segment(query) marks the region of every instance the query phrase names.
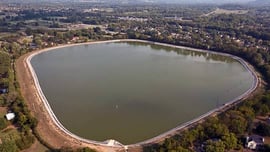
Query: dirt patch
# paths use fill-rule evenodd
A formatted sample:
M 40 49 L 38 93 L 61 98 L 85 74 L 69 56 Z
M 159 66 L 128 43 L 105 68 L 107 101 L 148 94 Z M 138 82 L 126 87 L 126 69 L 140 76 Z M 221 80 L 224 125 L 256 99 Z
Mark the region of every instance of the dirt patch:
M 205 16 L 215 15 L 224 14 L 228 14 L 226 15 L 233 14 L 244 14 L 248 13 L 248 10 L 229 10 L 217 8 L 217 9 L 209 13 L 204 15 Z
M 7 108 L 5 107 L 0 107 L 0 116 L 4 116 L 7 112 Z
M 42 145 L 39 141 L 35 140 L 35 141 L 31 146 L 30 148 L 22 151 L 23 152 L 45 152 L 49 151 L 46 147 Z

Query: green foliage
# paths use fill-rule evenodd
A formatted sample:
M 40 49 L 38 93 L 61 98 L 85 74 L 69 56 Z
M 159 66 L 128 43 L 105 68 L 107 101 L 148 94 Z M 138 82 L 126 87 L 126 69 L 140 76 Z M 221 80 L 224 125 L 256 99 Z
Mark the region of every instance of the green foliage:
M 221 141 L 215 141 L 210 140 L 206 141 L 205 147 L 203 148 L 205 148 L 205 152 L 225 152 L 225 144 Z
M 1 94 L 0 97 L 0 106 L 4 106 L 6 103 L 6 102 L 3 96 Z
M 156 145 L 148 147 L 145 147 L 144 151 L 149 152 L 191 152 L 191 150 L 187 148 L 185 148 L 182 146 L 181 145 L 181 136 L 180 138 L 176 137 L 172 138 L 169 138 L 165 139 L 164 143 L 160 145 Z
M 5 118 L 1 117 L 0 120 L 0 130 L 1 130 L 7 127 L 8 124 Z
M 63 147 L 59 149 L 59 152 L 74 152 L 74 150 L 70 147 Z
M 248 125 L 248 121 L 246 120 L 244 115 L 239 111 L 233 110 L 229 110 L 231 111 L 226 112 L 221 119 L 224 124 L 226 124 L 227 127 L 228 125 L 229 130 L 234 133 L 237 134 L 243 134 L 247 129 Z
M 1 144 L 0 145 L 0 151 L 3 152 L 18 152 L 19 151 L 14 141 L 6 141 Z
M 18 112 L 20 113 L 17 113 L 17 117 L 16 118 L 18 125 L 22 127 L 22 125 L 23 127 L 26 122 L 27 122 L 27 118 L 22 112 Z
M 0 51 L 0 89 L 8 89 L 9 87 L 9 73 L 11 60 L 9 55 L 7 53 Z M 1 103 L 4 104 L 3 99 Z
M 101 28 L 62 31 L 56 30 L 49 30 L 45 28 L 39 28 L 31 29 L 26 20 L 47 20 L 51 22 L 51 27 L 62 27 L 60 22 L 71 23 L 76 23 L 81 22 L 87 24 L 99 24 L 108 25 L 108 30 L 126 34 L 117 34 L 111 38 L 136 38 L 187 46 L 198 48 L 206 48 L 211 50 L 233 54 L 243 58 L 254 65 L 263 75 L 266 81 L 270 83 L 270 52 L 269 54 L 270 36 L 268 27 L 269 23 L 269 8 L 258 9 L 254 8 L 249 13 L 240 15 L 228 14 L 203 16 L 204 12 L 209 12 L 212 8 L 203 7 L 193 8 L 166 7 L 152 7 L 136 6 L 135 8 L 125 7 L 115 7 L 114 12 L 106 13 L 106 11 L 102 12 L 88 13 L 84 12 L 62 11 L 57 12 L 57 16 L 63 16 L 65 19 L 56 20 L 51 18 L 51 12 L 44 11 L 24 10 L 22 15 L 15 17 L 10 16 L 0 19 L 0 26 L 5 28 L 1 30 L 14 30 L 13 24 L 9 22 L 16 21 L 19 28 L 29 36 L 33 34 L 33 42 L 39 48 L 46 47 L 44 42 L 58 44 L 63 44 L 68 42 L 75 37 L 79 37 L 78 42 L 102 39 L 104 34 Z M 154 151 L 189 151 L 188 148 L 192 147 L 195 142 L 202 142 L 211 138 L 221 138 L 226 148 L 229 149 L 235 147 L 235 135 L 239 136 L 246 131 L 250 131 L 252 127 L 252 121 L 256 115 L 267 115 L 270 107 L 270 93 L 266 93 L 263 97 L 261 101 L 259 96 L 253 101 L 237 109 L 228 112 L 220 119 L 216 118 L 206 121 L 206 123 L 191 130 L 181 133 L 177 138 L 175 137 L 158 146 Z M 22 44 L 15 40 L 21 37 L 14 35 L 1 39 L 0 58 L 0 74 L 8 78 L 0 79 L 2 86 L 11 86 L 16 84 L 15 79 L 10 74 L 10 65 L 11 61 L 9 55 L 3 52 L 4 51 L 16 58 L 30 50 L 28 44 Z M 15 89 L 9 89 L 13 91 L 0 100 L 0 104 L 8 104 L 18 117 L 16 118 L 15 122 L 21 131 L 28 131 L 37 125 L 37 120 L 32 117 L 21 99 L 19 99 Z M 131 15 L 137 17 L 149 18 L 150 15 L 152 19 L 146 22 L 126 21 L 122 21 L 115 19 L 120 14 L 126 14 L 122 12 L 136 12 Z M 179 14 L 183 20 L 192 20 L 187 21 L 168 19 L 162 19 L 168 16 L 174 16 Z M 209 150 L 213 150 L 215 145 L 222 147 L 222 144 L 218 142 L 209 143 Z M 171 33 L 175 33 L 180 36 L 172 37 Z M 36 21 L 34 25 L 38 27 L 40 23 Z M 147 9 L 147 13 L 143 12 Z M 67 147 L 66 151 L 70 151 Z M 113 18 L 108 17 L 113 15 Z
M 205 133 L 208 139 L 215 138 L 220 138 L 224 135 L 229 133 L 228 127 L 225 124 L 221 123 L 220 122 L 218 118 L 216 117 L 211 117 L 213 118 L 210 118 L 205 122 L 204 127 L 205 129 Z
M 260 122 L 256 128 L 255 130 L 259 135 L 264 136 L 270 136 L 270 125 L 263 123 Z
M 9 92 L 5 97 L 5 99 L 8 104 L 12 103 L 17 100 L 18 94 L 18 93 L 14 91 L 15 92 Z
M 41 137 L 36 128 L 34 128 L 32 129 L 33 133 L 40 143 L 49 149 L 53 151 L 58 151 L 58 150 L 54 148 L 51 144 L 46 141 Z
M 8 68 L 11 62 L 10 58 L 8 54 L 0 51 L 0 65 L 3 66 L 8 66 Z M 4 72 L 8 72 L 6 71 L 0 71 L 1 74 L 3 74 Z
M 37 124 L 38 124 L 38 120 L 34 117 L 32 115 L 31 116 L 29 112 L 27 115 L 28 121 L 27 119 L 27 124 L 29 124 L 29 127 L 32 129 L 36 128 Z
M 19 149 L 21 150 L 29 148 L 34 142 L 35 140 L 34 136 L 32 134 L 25 132 L 27 133 L 22 133 L 20 134 L 20 138 L 16 140 L 16 144 Z
M 9 129 L 5 129 L 7 130 L 1 132 L 1 138 L 3 142 L 6 142 L 15 141 L 20 138 L 20 134 L 17 130 L 10 128 Z
M 255 117 L 255 113 L 253 109 L 254 108 L 252 108 L 248 106 L 244 105 L 245 106 L 241 106 L 239 109 L 240 112 L 242 113 L 246 120 L 253 120 Z
M 86 147 L 75 149 L 75 150 L 70 147 L 63 147 L 58 150 L 55 151 L 60 152 L 96 152 L 96 151 L 88 147 Z
M 266 116 L 269 112 L 270 111 L 268 106 L 266 104 L 258 103 L 255 105 L 254 104 L 254 108 L 256 112 L 256 115 L 259 115 Z
M 96 151 L 88 147 L 83 147 L 85 148 L 80 148 L 75 151 L 77 152 L 96 152 Z
M 194 129 L 190 131 L 186 131 L 181 134 L 179 138 L 181 139 L 179 139 L 180 141 L 180 145 L 184 147 L 192 147 L 194 142 L 199 136 L 199 130 L 195 129 Z
M 264 144 L 266 145 L 262 145 L 264 146 L 258 150 L 260 150 L 260 152 L 269 152 L 270 150 L 270 145 L 269 144 Z
M 11 106 L 11 110 L 16 114 L 15 121 L 15 123 L 19 126 L 22 131 L 27 131 L 36 127 L 38 122 L 37 121 L 34 117 L 32 117 L 29 110 L 28 109 L 26 104 L 22 101 L 20 96 L 17 96 L 14 102 L 12 102 Z
M 238 134 L 242 134 L 246 131 L 247 127 L 247 120 L 246 120 L 242 117 L 237 117 L 237 118 L 232 120 L 231 123 L 230 129 L 233 133 Z
M 228 133 L 230 134 L 226 134 L 221 137 L 221 139 L 223 142 L 227 150 L 235 149 L 237 146 L 237 142 L 238 142 L 237 138 L 234 133 Z

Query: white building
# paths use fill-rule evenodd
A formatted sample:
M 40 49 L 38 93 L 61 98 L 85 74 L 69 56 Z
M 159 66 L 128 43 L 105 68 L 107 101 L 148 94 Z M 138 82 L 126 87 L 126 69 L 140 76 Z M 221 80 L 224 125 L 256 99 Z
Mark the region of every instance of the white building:
M 15 113 L 7 113 L 5 116 L 7 120 L 11 120 L 15 118 Z

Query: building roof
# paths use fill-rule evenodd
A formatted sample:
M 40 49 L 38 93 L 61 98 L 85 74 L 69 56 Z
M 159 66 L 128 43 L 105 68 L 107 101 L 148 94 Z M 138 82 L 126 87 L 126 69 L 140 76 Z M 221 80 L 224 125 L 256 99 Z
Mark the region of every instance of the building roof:
M 248 142 L 254 141 L 255 142 L 258 144 L 264 144 L 264 138 L 262 136 L 256 135 L 250 135 L 252 136 L 248 136 Z
M 5 116 L 7 120 L 11 120 L 15 118 L 15 113 L 7 113 Z
M 7 93 L 8 91 L 8 89 L 6 88 L 0 88 L 0 93 Z

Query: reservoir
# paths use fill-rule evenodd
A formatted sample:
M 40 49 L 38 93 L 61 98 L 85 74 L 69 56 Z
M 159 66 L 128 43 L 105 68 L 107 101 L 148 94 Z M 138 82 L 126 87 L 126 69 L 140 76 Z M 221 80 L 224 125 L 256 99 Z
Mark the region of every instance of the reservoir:
M 244 93 L 252 86 L 253 80 L 252 74 L 241 64 L 236 60 L 225 56 L 202 52 L 193 51 L 147 43 L 137 42 L 109 42 L 105 43 L 78 45 L 55 49 L 51 51 L 40 53 L 32 58 L 31 63 L 37 75 L 41 88 L 58 120 L 71 132 L 83 138 L 99 141 L 103 141 L 109 139 L 114 139 L 124 144 L 131 144 L 145 140 L 156 136 L 193 119 L 228 102 Z

